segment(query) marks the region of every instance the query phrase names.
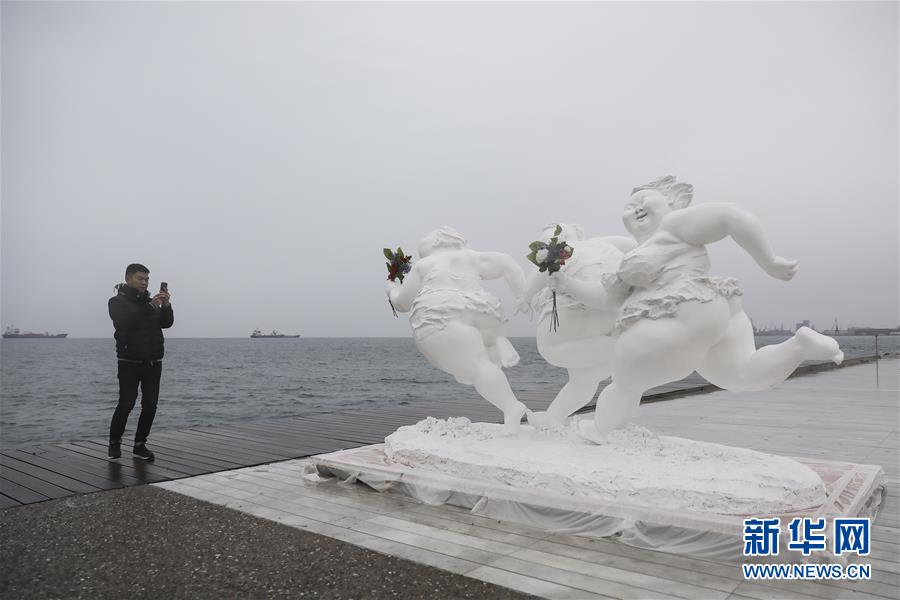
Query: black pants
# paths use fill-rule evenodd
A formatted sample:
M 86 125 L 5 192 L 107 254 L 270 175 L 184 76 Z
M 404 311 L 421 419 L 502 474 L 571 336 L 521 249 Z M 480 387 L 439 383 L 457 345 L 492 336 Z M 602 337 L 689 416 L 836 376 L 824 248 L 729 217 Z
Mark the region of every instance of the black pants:
M 161 361 L 143 362 L 144 363 L 119 361 L 118 366 L 119 394 L 118 404 L 111 420 L 109 440 L 121 440 L 125 430 L 128 417 L 135 404 L 137 397 L 139 384 L 141 391 L 141 411 L 134 440 L 136 444 L 146 442 L 155 416 L 159 393 L 161 373 Z

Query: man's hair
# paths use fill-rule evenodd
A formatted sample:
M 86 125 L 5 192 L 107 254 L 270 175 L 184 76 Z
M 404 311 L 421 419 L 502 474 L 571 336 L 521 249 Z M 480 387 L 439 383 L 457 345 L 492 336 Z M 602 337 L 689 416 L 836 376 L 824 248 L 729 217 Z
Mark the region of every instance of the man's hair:
M 133 274 L 138 272 L 149 273 L 149 269 L 143 265 L 138 263 L 131 263 L 126 268 L 125 275 L 126 279 Z

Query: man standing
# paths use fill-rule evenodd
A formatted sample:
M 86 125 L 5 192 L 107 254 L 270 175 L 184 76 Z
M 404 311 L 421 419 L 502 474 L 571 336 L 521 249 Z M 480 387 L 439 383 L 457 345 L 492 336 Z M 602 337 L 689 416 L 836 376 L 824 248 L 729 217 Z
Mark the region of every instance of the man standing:
M 136 458 L 153 461 L 154 454 L 145 446 L 156 411 L 161 375 L 161 363 L 164 353 L 164 337 L 161 329 L 173 326 L 174 316 L 166 284 L 162 284 L 159 292 L 151 298 L 148 291 L 149 279 L 149 269 L 141 264 L 131 264 L 126 268 L 124 285 L 120 286 L 118 293 L 108 301 L 109 313 L 114 325 L 118 366 L 119 396 L 118 403 L 110 424 L 108 458 L 113 459 L 121 458 L 121 439 L 125 431 L 127 420 L 137 398 L 139 384 L 141 389 L 141 411 L 134 440 L 133 453 Z

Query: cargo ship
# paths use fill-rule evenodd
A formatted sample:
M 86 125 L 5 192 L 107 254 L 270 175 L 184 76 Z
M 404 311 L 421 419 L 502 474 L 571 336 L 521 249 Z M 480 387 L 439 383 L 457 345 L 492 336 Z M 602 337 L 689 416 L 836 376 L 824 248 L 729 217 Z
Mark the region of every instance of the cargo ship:
M 250 338 L 297 338 L 301 337 L 299 334 L 293 335 L 284 334 L 280 333 L 275 330 L 268 334 L 264 334 L 259 330 L 255 330 L 251 333 Z
M 17 328 L 7 327 L 2 336 L 5 339 L 21 339 L 25 338 L 32 339 L 59 339 L 66 338 L 68 334 L 66 333 L 51 334 L 46 332 L 41 333 L 29 332 L 22 332 Z

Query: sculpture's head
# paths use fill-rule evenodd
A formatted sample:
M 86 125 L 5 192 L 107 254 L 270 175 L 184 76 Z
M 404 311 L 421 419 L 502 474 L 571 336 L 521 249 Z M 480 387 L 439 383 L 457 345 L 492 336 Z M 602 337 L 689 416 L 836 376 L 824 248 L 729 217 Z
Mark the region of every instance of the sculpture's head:
M 547 243 L 554 235 L 555 230 L 558 224 L 562 230 L 558 239 L 569 242 L 583 240 L 586 238 L 584 228 L 580 225 L 576 224 L 556 223 L 551 223 L 544 226 L 541 232 L 540 241 Z
M 688 206 L 692 200 L 693 186 L 689 184 L 677 182 L 675 176 L 665 176 L 657 179 L 650 183 L 634 188 L 631 196 L 624 209 L 623 222 L 627 230 L 641 243 L 657 230 L 664 216 L 671 212 Z
M 421 258 L 431 255 L 436 251 L 461 249 L 470 248 L 465 238 L 454 229 L 447 226 L 443 226 L 426 235 L 419 245 L 419 254 Z

